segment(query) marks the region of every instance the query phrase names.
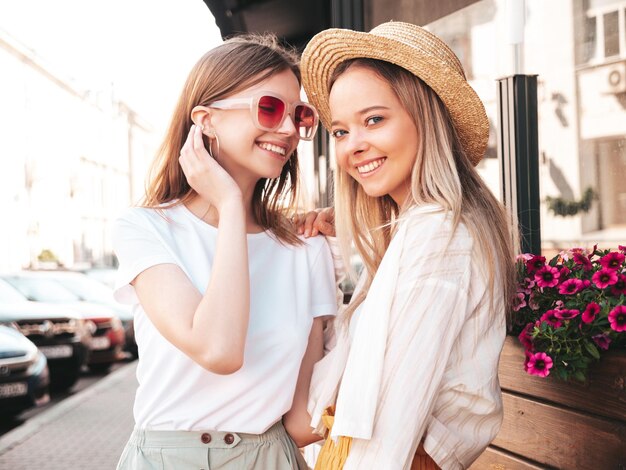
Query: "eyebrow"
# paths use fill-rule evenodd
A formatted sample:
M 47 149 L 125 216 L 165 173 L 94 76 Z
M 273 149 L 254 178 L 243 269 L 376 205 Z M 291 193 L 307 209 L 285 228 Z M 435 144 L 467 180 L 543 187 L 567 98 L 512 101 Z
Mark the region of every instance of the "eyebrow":
M 375 106 L 370 106 L 362 109 L 357 112 L 356 114 L 358 114 L 362 115 L 367 113 L 373 110 L 379 109 L 383 109 L 386 110 L 390 109 L 389 107 L 382 105 L 373 105 Z M 331 127 L 336 125 L 340 122 L 335 120 L 331 122 Z

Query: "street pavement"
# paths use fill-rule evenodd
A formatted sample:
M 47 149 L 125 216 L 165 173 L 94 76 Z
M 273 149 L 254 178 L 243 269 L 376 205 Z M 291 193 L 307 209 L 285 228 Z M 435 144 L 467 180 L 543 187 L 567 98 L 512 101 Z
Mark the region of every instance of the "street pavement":
M 137 360 L 114 371 L 95 384 L 83 390 L 51 408 L 37 415 L 18 427 L 0 437 L 0 470 L 24 470 L 28 469 L 65 470 L 113 470 L 132 431 L 134 423 L 132 408 L 137 383 L 135 375 Z

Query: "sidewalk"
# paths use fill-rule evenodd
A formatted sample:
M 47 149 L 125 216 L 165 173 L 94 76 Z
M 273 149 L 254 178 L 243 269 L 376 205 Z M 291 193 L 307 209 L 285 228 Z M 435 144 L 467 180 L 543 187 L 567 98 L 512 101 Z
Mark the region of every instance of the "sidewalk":
M 43 468 L 50 470 L 115 470 L 118 459 L 134 425 L 132 410 L 134 395 L 137 385 L 135 374 L 137 360 L 110 374 L 95 384 L 72 396 L 50 409 L 39 414 L 0 438 L 0 470 L 17 470 Z

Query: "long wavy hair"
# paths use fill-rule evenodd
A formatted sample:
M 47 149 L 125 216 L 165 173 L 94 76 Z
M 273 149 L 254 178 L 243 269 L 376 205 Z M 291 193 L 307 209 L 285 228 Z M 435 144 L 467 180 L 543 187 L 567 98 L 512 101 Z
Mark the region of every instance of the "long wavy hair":
M 335 188 L 336 225 L 343 252 L 347 255 L 351 250 L 349 242 L 353 242 L 364 263 L 366 277 L 362 288 L 347 308 L 346 315 L 348 319 L 365 298 L 374 276 L 391 241 L 395 223 L 405 210 L 415 205 L 438 204 L 451 215 L 453 232 L 461 221 L 475 240 L 482 263 L 487 268 L 488 286 L 493 293 L 496 276 L 503 286 L 504 305 L 507 313 L 516 290 L 516 276 L 514 260 L 514 240 L 509 217 L 504 207 L 494 196 L 466 156 L 446 107 L 434 91 L 415 75 L 397 65 L 373 59 L 355 59 L 342 63 L 335 71 L 330 80 L 331 87 L 342 73 L 355 66 L 371 70 L 388 83 L 413 121 L 419 137 L 416 159 L 412 168 L 410 196 L 401 208 L 390 196 L 369 197 L 358 182 L 342 169 L 338 167 Z
M 191 113 L 194 106 L 208 106 L 211 102 L 225 98 L 263 81 L 275 74 L 288 70 L 293 72 L 300 83 L 301 79 L 296 51 L 281 46 L 274 34 L 242 35 L 231 38 L 205 53 L 191 70 L 179 98 L 166 134 L 150 170 L 144 198 L 140 204 L 145 207 L 164 209 L 188 202 L 198 194 L 190 187 L 178 161 L 181 149 L 192 125 Z M 284 213 L 295 211 L 298 187 L 298 151 L 294 151 L 284 166 L 279 177 L 273 179 L 263 178 L 258 181 L 253 191 L 252 208 L 256 222 L 265 229 L 272 231 L 279 240 L 292 244 L 300 243 Z M 205 147 L 209 149 L 210 143 L 208 137 L 203 136 Z

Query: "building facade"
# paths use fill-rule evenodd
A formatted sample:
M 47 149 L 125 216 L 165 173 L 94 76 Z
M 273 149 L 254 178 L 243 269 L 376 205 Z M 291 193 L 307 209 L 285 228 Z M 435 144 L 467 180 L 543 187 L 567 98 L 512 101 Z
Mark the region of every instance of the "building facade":
M 118 212 L 138 199 L 143 191 L 145 168 L 156 147 L 152 130 L 131 108 L 114 98 L 112 90 L 91 90 L 74 82 L 45 62 L 27 47 L 0 29 L 0 69 L 3 77 L 0 89 L 0 157 L 3 165 L 0 174 L 0 203 L 3 210 L 3 221 L 0 233 L 0 269 L 7 270 L 38 266 L 44 263 L 58 263 L 68 267 L 85 263 L 110 265 L 114 263 L 110 238 L 111 222 Z

